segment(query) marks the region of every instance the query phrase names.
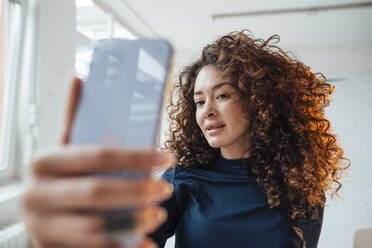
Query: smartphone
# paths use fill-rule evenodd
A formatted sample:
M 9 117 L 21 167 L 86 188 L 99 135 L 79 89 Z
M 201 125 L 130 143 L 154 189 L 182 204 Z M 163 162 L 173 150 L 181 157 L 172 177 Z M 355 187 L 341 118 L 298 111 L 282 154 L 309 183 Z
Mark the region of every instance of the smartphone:
M 157 145 L 159 136 L 161 115 L 160 114 L 163 103 L 163 94 L 169 74 L 172 51 L 170 43 L 164 40 L 140 39 L 136 40 L 114 39 L 98 40 L 95 46 L 87 80 L 82 85 L 82 93 L 72 129 L 70 144 L 102 144 L 145 148 Z
M 139 40 L 110 39 L 108 40 L 99 40 L 95 46 L 88 77 L 82 84 L 82 90 L 77 111 L 75 116 L 70 139 L 70 144 L 99 144 L 113 146 L 138 147 L 142 148 L 158 146 L 164 91 L 167 87 L 167 82 L 169 78 L 172 53 L 172 49 L 170 43 L 164 40 L 138 39 Z M 126 246 L 134 246 L 143 238 L 130 231 L 133 224 L 133 213 L 138 209 L 116 209 L 104 212 L 95 212 L 91 214 L 103 214 L 105 217 L 104 232 L 111 240 Z M 113 176 L 128 177 L 134 179 L 146 177 L 151 175 L 132 172 L 103 172 L 89 176 Z

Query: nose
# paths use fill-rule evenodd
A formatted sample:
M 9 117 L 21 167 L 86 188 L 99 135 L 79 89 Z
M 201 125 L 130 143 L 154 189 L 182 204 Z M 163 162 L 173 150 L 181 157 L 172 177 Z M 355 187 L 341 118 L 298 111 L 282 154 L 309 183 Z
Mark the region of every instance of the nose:
M 214 104 L 208 101 L 205 103 L 205 107 L 203 115 L 204 118 L 208 118 L 215 117 L 217 114 L 216 108 L 215 108 Z

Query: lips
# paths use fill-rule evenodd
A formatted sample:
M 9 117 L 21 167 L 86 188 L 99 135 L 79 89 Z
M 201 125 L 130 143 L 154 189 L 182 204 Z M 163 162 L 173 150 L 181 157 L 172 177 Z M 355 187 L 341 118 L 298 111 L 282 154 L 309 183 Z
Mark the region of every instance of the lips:
M 210 131 L 218 129 L 223 128 L 225 125 L 221 123 L 212 123 L 207 125 L 206 124 L 205 129 L 206 131 Z

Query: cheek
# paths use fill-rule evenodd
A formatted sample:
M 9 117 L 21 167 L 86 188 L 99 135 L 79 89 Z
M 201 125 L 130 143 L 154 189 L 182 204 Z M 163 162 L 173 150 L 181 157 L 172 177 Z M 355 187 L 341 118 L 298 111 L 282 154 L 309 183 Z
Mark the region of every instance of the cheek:
M 195 114 L 196 121 L 199 127 L 200 129 L 202 124 L 201 121 L 201 117 L 199 112 L 197 110 Z
M 223 106 L 223 110 L 222 110 L 229 119 L 236 119 L 238 116 L 240 120 L 240 109 L 238 104 L 234 103 L 230 103 Z
M 233 122 L 238 126 L 246 126 L 248 122 L 245 118 L 245 114 L 240 104 L 236 103 L 232 104 L 229 104 L 224 110 L 224 111 L 227 115 L 228 119 L 232 122 Z

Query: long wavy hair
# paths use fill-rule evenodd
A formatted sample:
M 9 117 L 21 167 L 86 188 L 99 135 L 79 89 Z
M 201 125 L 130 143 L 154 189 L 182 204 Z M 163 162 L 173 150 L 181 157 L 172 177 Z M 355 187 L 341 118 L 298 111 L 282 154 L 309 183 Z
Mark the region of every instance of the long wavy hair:
M 179 165 L 186 167 L 201 168 L 216 160 L 220 155 L 220 150 L 210 147 L 196 121 L 195 113 L 196 109 L 193 98 L 195 81 L 200 69 L 207 65 L 212 65 L 220 69 L 224 77 L 229 78 L 239 96 L 245 113 L 250 123 L 248 130 L 250 137 L 250 169 L 266 193 L 271 208 L 285 208 L 291 218 L 308 217 L 316 218 L 319 206 L 324 207 L 326 191 L 334 195 L 342 186 L 339 180 L 343 171 L 350 165 L 349 159 L 343 157 L 343 150 L 336 141 L 336 137 L 330 128 L 330 121 L 325 118 L 324 110 L 329 104 L 329 96 L 334 88 L 327 81 L 322 73 L 312 73 L 309 68 L 276 45 L 280 39 L 278 35 L 274 35 L 267 39 L 255 39 L 248 31 L 244 30 L 223 36 L 203 49 L 201 58 L 183 69 L 173 87 L 167 111 L 170 121 L 169 137 L 165 144 L 166 148 L 175 154 Z

